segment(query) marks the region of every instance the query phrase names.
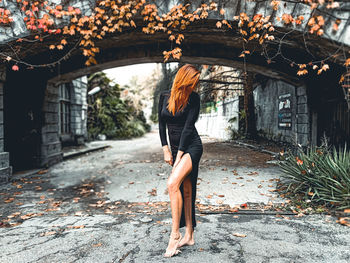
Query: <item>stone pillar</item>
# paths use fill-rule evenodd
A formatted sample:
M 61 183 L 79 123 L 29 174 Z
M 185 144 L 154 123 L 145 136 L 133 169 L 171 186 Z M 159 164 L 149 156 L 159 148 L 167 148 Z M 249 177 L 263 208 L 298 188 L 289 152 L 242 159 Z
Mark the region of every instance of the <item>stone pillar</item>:
M 61 143 L 59 139 L 59 88 L 53 83 L 48 83 L 45 91 L 45 95 L 43 105 L 43 125 L 41 129 L 41 150 L 39 164 L 41 166 L 49 166 L 53 164 L 57 163 L 63 160 L 63 154 L 61 148 Z
M 310 125 L 309 110 L 307 102 L 307 99 L 306 86 L 299 86 L 301 87 L 297 87 L 297 109 L 296 113 L 297 117 L 297 143 L 301 144 L 302 146 L 306 146 L 310 144 Z
M 6 80 L 6 68 L 1 66 L 0 71 L 0 183 L 4 182 L 8 182 L 12 174 L 12 166 L 10 166 L 9 161 L 9 152 L 4 152 L 4 114 L 3 113 L 4 109 L 3 104 L 4 97 L 3 90 L 4 84 Z
M 87 102 L 86 98 L 87 88 L 87 81 L 86 77 L 82 77 L 72 81 L 72 90 L 71 95 L 72 93 L 71 104 L 71 131 L 74 138 L 75 143 L 79 145 L 84 143 L 84 141 L 87 137 Z

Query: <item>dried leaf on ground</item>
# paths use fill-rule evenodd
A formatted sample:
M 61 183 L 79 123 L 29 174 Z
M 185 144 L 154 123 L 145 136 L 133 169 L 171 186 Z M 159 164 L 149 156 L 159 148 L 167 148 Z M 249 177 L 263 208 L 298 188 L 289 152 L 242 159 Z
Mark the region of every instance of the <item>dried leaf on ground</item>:
M 244 234 L 238 233 L 233 233 L 234 236 L 241 237 L 245 237 L 248 235 Z
M 350 227 L 350 217 L 340 217 L 339 220 L 335 221 L 338 223 L 343 225 L 348 226 Z
M 50 232 L 41 233 L 40 236 L 47 236 L 56 234 L 56 231 L 48 231 Z
M 157 190 L 158 189 L 154 188 L 152 190 L 148 192 L 149 194 L 153 196 L 157 196 Z
M 99 247 L 103 244 L 101 243 L 96 243 L 98 244 L 94 244 L 91 246 L 95 247 Z

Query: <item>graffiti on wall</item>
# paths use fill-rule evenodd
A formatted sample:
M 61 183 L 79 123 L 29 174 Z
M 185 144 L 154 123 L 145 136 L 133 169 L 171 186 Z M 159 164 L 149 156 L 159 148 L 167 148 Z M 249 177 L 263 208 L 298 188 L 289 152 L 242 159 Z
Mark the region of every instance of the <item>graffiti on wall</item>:
M 278 128 L 281 129 L 291 129 L 292 125 L 292 119 L 291 100 L 291 94 L 284 94 L 279 96 L 278 107 L 279 108 L 278 113 Z

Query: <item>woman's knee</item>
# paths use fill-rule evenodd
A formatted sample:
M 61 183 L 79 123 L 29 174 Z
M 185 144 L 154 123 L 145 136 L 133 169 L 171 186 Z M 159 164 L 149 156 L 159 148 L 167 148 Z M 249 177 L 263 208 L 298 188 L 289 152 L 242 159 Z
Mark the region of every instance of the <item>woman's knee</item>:
M 173 193 L 179 190 L 179 187 L 176 181 L 171 178 L 171 176 L 170 176 L 167 182 L 167 186 L 168 190 L 169 193 Z

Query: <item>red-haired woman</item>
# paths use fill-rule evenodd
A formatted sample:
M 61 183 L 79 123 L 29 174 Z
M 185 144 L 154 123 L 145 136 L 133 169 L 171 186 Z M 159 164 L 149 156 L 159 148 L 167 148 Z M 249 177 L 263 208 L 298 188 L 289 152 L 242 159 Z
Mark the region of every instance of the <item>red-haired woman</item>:
M 159 133 L 164 154 L 164 160 L 173 167 L 167 182 L 167 186 L 170 198 L 172 221 L 172 228 L 168 245 L 164 257 L 170 257 L 180 252 L 179 247 L 194 244 L 193 232 L 196 225 L 195 214 L 195 208 L 196 190 L 199 162 L 203 152 L 202 142 L 195 127 L 195 123 L 199 116 L 200 102 L 200 95 L 195 91 L 198 85 L 200 73 L 194 66 L 187 64 L 179 69 L 176 75 L 172 86 L 171 91 L 163 91 L 160 95 L 158 108 L 159 128 Z M 186 226 L 186 231 L 182 240 L 179 228 Z M 168 128 L 168 132 L 171 149 L 170 153 L 166 136 L 166 125 Z

